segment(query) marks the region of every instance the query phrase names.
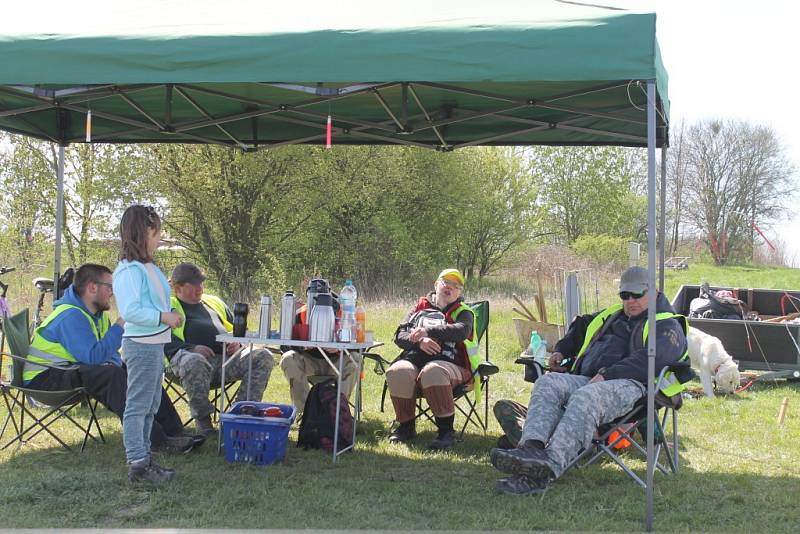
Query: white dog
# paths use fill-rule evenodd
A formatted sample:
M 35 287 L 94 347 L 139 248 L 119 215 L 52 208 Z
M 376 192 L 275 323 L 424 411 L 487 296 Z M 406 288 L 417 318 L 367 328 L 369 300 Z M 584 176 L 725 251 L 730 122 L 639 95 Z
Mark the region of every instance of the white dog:
M 733 393 L 740 385 L 740 375 L 737 364 L 727 352 L 719 339 L 693 327 L 689 329 L 688 342 L 688 349 L 692 367 L 699 372 L 700 379 L 705 393 L 708 397 L 714 397 L 714 382 L 718 391 L 722 393 Z

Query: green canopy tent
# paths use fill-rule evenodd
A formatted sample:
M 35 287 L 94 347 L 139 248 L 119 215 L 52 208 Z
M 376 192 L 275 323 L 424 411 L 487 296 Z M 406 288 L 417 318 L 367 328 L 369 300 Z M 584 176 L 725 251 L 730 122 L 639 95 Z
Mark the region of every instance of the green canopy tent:
M 146 0 L 118 6 L 97 0 L 77 0 L 62 9 L 46 10 L 36 3 L 6 6 L 0 31 L 0 129 L 60 144 L 58 174 L 56 276 L 60 271 L 60 235 L 63 212 L 63 146 L 84 142 L 119 143 L 155 142 L 210 143 L 252 150 L 289 144 L 326 142 L 328 116 L 333 144 L 401 144 L 447 150 L 476 145 L 622 145 L 648 148 L 648 241 L 651 287 L 655 289 L 655 148 L 666 145 L 668 120 L 667 79 L 655 36 L 655 15 L 564 0 L 526 0 L 439 2 L 408 1 L 388 8 L 359 0 L 336 4 L 314 0 L 292 8 L 251 0 L 168 2 Z M 648 425 L 647 525 L 652 524 L 652 425 Z M 650 374 L 654 375 L 655 336 L 650 336 Z M 652 385 L 648 403 L 652 414 Z

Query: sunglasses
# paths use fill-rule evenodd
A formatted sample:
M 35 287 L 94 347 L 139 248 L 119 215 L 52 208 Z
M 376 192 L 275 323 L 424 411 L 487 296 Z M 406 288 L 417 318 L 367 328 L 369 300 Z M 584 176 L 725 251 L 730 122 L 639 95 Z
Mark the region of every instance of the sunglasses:
M 640 293 L 631 292 L 627 291 L 623 291 L 619 293 L 620 300 L 626 301 L 632 299 L 639 299 L 643 297 L 647 294 L 646 289 L 644 292 Z

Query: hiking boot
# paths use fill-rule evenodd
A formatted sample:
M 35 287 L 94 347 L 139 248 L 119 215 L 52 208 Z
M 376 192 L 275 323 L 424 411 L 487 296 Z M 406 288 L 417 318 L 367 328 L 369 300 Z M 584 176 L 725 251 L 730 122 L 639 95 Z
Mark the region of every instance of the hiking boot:
M 497 441 L 496 448 L 506 450 L 515 448 L 515 445 L 511 441 L 508 436 L 504 434 L 504 435 L 500 436 Z
M 199 434 L 195 434 L 188 437 L 193 441 L 194 449 L 196 449 L 200 447 L 200 446 L 204 444 L 207 438 L 205 435 Z
M 555 475 L 550 466 L 550 460 L 545 450 L 538 447 L 530 446 L 524 446 L 521 448 L 507 450 L 495 448 L 490 451 L 490 462 L 494 467 L 503 472 L 516 475 L 525 475 L 530 478 L 536 480 L 547 478 L 555 478 Z
M 411 440 L 416 437 L 415 424 L 413 420 L 402 423 L 390 433 L 387 439 L 391 443 L 404 443 Z
M 195 420 L 196 425 L 197 433 L 207 437 L 217 431 L 214 426 L 210 414 L 204 417 Z
M 499 479 L 496 483 L 495 488 L 498 493 L 513 495 L 528 495 L 544 493 L 549 488 L 550 480 L 548 477 L 536 479 L 523 475 L 515 475 L 510 477 Z
M 188 436 L 167 436 L 165 442 L 156 446 L 152 447 L 152 450 L 158 452 L 171 453 L 169 454 L 177 453 L 181 453 L 185 454 L 190 452 L 196 446 L 193 438 Z M 205 442 L 205 436 L 201 437 Z
M 440 431 L 436 438 L 429 444 L 428 449 L 431 450 L 443 450 L 448 449 L 454 446 L 456 441 L 456 433 L 452 430 L 448 430 L 444 431 Z
M 176 475 L 175 470 L 162 467 L 148 459 L 129 464 L 128 475 L 129 482 L 150 482 L 156 484 L 173 480 Z

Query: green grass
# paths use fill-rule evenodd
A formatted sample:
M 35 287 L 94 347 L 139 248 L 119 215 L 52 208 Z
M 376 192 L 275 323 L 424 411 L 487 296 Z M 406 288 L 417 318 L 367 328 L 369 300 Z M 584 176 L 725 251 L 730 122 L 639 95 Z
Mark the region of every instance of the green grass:
M 492 490 L 499 473 L 488 464 L 488 453 L 500 432 L 493 418 L 486 436 L 471 428 L 453 451 L 430 454 L 424 447 L 435 436 L 432 424 L 421 424 L 421 434 L 413 445 L 390 446 L 384 438 L 392 418 L 391 405 L 384 414 L 378 411 L 382 381 L 367 364 L 364 385 L 365 410 L 358 432 L 357 450 L 332 464 L 330 454 L 294 448 L 296 429 L 292 429 L 286 463 L 263 467 L 227 464 L 216 452 L 215 441 L 186 456 L 157 456 L 162 463 L 178 469 L 178 480 L 158 488 L 127 483 L 119 421 L 103 409 L 101 424 L 109 443 L 89 446 L 84 453 L 66 453 L 41 436 L 20 449 L 0 452 L 0 500 L 3 504 L 2 527 L 11 528 L 125 527 L 354 529 L 546 530 L 631 532 L 644 529 L 645 493 L 615 466 L 607 463 L 569 472 L 543 496 L 519 498 L 498 495 Z M 661 531 L 793 532 L 800 521 L 797 493 L 800 488 L 797 461 L 800 456 L 800 396 L 796 382 L 758 385 L 734 397 L 688 400 L 680 414 L 682 448 L 680 474 L 671 476 L 656 475 L 654 526 Z M 513 359 L 520 352 L 512 326 L 511 300 L 493 298 L 490 331 L 491 358 L 502 370 L 492 378 L 491 399 L 512 398 L 526 402 L 530 391 Z M 375 331 L 376 339 L 388 341 L 406 311 L 405 304 L 378 303 L 368 306 L 368 328 Z M 279 369 L 272 377 L 265 400 L 288 403 L 287 384 Z M 702 268 L 704 273 L 721 277 L 711 283 L 742 284 L 749 272 Z M 789 410 L 783 427 L 775 422 L 782 398 L 789 398 Z M 695 279 L 692 267 L 688 272 L 670 273 L 669 284 Z M 780 283 L 791 279 L 788 270 L 771 273 L 777 287 L 797 287 Z M 379 351 L 390 360 L 398 351 L 389 343 Z M 643 474 L 644 462 L 633 459 L 634 469 Z M 71 443 L 79 443 L 76 432 L 66 432 Z

